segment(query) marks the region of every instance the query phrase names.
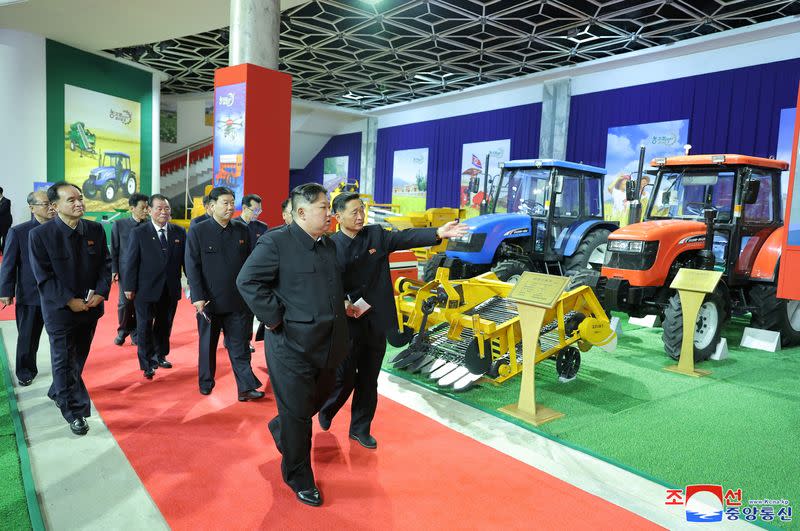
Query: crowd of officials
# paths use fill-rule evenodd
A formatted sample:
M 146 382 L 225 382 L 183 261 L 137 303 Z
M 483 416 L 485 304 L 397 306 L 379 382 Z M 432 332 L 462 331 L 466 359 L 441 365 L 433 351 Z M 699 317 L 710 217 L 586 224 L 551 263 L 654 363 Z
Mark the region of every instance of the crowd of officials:
M 377 378 L 386 349 L 386 333 L 397 326 L 389 269 L 389 255 L 392 251 L 435 244 L 443 238 L 462 236 L 468 228 L 456 220 L 438 228 L 386 232 L 380 226 L 365 226 L 365 206 L 357 193 L 340 193 L 331 205 L 325 188 L 313 182 L 295 188 L 281 206 L 284 225 L 270 229 L 259 220 L 262 199 L 253 193 L 242 198 L 241 215 L 234 218 L 236 199 L 230 188 L 216 187 L 204 198 L 205 214 L 193 219 L 188 232 L 171 221 L 171 208 L 165 195 L 132 194 L 129 199 L 130 217 L 114 222 L 109 247 L 102 224 L 84 219 L 83 192 L 75 185 L 58 181 L 46 191 L 32 192 L 27 199 L 33 219 L 6 230 L 0 274 L 0 304 L 15 306 L 18 335 L 15 372 L 19 385 L 29 386 L 37 375 L 36 354 L 43 326 L 49 335 L 53 380 L 48 392 L 75 435 L 87 434 L 91 400 L 81 377 L 98 323 L 113 282 L 119 282 L 117 345 L 123 345 L 128 335 L 137 347 L 138 365 L 145 379 L 153 379 L 157 369 L 169 369 L 170 336 L 185 273 L 198 327 L 198 388 L 202 396 L 212 394 L 215 383 L 217 345 L 222 332 L 237 386 L 239 402 L 257 400 L 266 396 L 251 364 L 254 317 L 261 321 L 256 341 L 263 335 L 268 371 L 279 414 L 266 424 L 282 457 L 281 474 L 300 502 L 314 506 L 323 504 L 310 463 L 312 419 L 315 414 L 322 429 L 327 430 L 341 407 L 353 393 L 350 437 L 368 449 L 378 447 L 370 429 L 377 405 Z M 340 230 L 329 236 L 332 210 Z M 0 215 L 5 200 L 0 189 Z

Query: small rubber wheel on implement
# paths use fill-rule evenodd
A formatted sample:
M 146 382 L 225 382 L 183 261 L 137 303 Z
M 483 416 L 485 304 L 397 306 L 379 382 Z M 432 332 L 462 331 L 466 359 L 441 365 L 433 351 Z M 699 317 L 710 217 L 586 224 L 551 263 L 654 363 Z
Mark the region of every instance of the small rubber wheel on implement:
M 579 350 L 571 346 L 560 350 L 557 355 L 556 360 L 556 367 L 557 373 L 561 381 L 569 381 L 575 378 L 580 367 L 581 358 Z
M 498 359 L 492 363 L 490 370 L 487 372 L 487 376 L 492 378 L 496 378 L 500 377 L 505 376 L 510 372 L 510 361 L 507 359 Z

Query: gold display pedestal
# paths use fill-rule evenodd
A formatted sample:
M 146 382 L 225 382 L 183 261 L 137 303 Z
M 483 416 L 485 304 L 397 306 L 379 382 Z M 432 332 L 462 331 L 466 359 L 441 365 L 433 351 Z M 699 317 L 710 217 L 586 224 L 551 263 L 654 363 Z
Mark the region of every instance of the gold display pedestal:
M 569 280 L 568 278 L 537 273 L 525 272 L 510 293 L 509 298 L 517 303 L 522 332 L 523 360 L 522 379 L 518 403 L 506 405 L 498 410 L 533 425 L 538 426 L 565 415 L 535 402 L 535 356 L 543 321 L 547 310 L 553 308 L 561 295 Z
M 683 334 L 680 357 L 677 365 L 667 366 L 664 370 L 694 377 L 701 377 L 709 375 L 712 371 L 695 369 L 694 364 L 694 336 L 698 314 L 706 295 L 713 292 L 722 276 L 722 272 L 717 271 L 699 270 L 681 268 L 669 287 L 677 290 L 681 301 L 683 316 Z

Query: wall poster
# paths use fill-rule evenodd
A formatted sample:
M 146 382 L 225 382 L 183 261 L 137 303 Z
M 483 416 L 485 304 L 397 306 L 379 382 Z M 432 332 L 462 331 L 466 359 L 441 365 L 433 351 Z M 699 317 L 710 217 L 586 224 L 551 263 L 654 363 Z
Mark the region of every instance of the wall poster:
M 245 137 L 245 82 L 215 88 L 214 113 L 216 120 L 214 127 L 214 150 L 213 183 L 215 187 L 220 186 L 228 187 L 235 193 L 236 203 L 236 208 L 240 209 L 244 186 L 245 166 L 244 153 Z
M 428 148 L 420 148 L 416 149 L 398 150 L 394 152 L 393 164 L 392 193 L 391 203 L 400 206 L 400 213 L 405 214 L 413 212 L 424 212 L 426 208 L 427 194 Z
M 653 158 L 680 155 L 684 154 L 684 147 L 687 143 L 689 119 L 632 125 L 609 128 L 607 138 L 605 193 L 605 219 L 619 222 L 621 227 L 628 224 L 628 205 L 625 192 L 626 182 L 631 179 L 636 180 L 639 160 L 639 146 L 646 146 L 644 173 L 651 169 L 649 163 Z M 646 211 L 652 187 L 651 177 L 645 174 L 642 178 L 642 213 Z
M 338 156 L 336 157 L 328 157 L 323 160 L 323 186 L 327 189 L 329 193 L 333 191 L 342 183 L 347 183 L 348 177 L 348 172 L 349 156 Z
M 160 107 L 160 141 L 166 143 L 177 143 L 177 103 L 173 101 L 163 101 L 162 99 Z
M 141 104 L 137 102 L 65 84 L 64 131 L 65 161 L 65 180 L 82 188 L 87 212 L 100 212 L 127 208 L 127 200 L 130 195 L 141 190 L 140 176 L 141 150 Z
M 500 175 L 499 163 L 508 161 L 510 157 L 510 139 L 499 140 L 464 144 L 462 150 L 460 207 L 467 209 L 467 218 L 479 215 L 481 203 L 485 200 L 490 201 L 485 188 L 485 173 L 488 168 L 484 168 L 488 155 L 489 159 L 488 176 L 489 194 L 491 194 L 491 183 L 493 179 L 495 183 L 500 182 L 496 177 Z M 477 192 L 473 191 L 477 185 Z

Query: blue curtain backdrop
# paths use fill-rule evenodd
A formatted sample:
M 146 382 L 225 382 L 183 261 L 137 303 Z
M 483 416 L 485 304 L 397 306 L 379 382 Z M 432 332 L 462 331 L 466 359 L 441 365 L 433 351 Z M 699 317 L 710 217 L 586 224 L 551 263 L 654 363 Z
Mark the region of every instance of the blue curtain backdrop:
M 605 166 L 608 127 L 683 119 L 689 118 L 688 141 L 694 154 L 719 153 L 735 153 L 766 157 L 776 155 L 780 114 L 780 109 L 795 106 L 800 78 L 800 59 L 784 61 L 588 94 L 573 96 L 571 100 L 567 153 L 568 160 L 600 166 Z
M 462 145 L 467 143 L 506 139 L 511 138 L 511 159 L 532 158 L 538 156 L 541 104 L 537 103 L 503 109 L 380 129 L 377 133 L 375 198 L 377 202 L 388 203 L 391 199 L 392 178 L 394 151 L 428 147 L 428 184 L 427 207 L 453 207 L 459 204 Z
M 290 170 L 290 190 L 296 186 L 308 182 L 323 182 L 324 159 L 329 157 L 348 156 L 348 180 L 360 180 L 361 132 L 333 136 L 309 163 L 304 169 Z

